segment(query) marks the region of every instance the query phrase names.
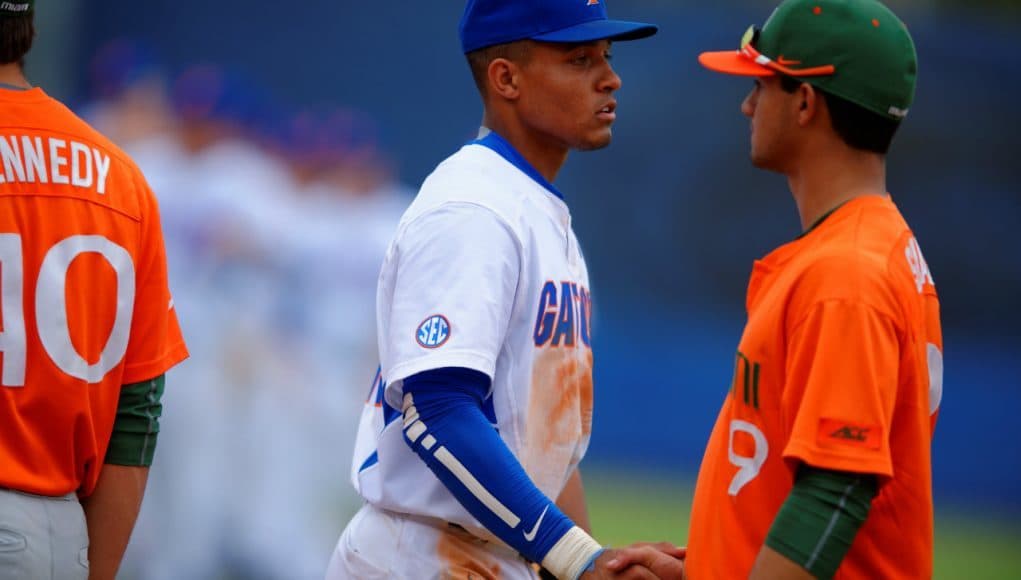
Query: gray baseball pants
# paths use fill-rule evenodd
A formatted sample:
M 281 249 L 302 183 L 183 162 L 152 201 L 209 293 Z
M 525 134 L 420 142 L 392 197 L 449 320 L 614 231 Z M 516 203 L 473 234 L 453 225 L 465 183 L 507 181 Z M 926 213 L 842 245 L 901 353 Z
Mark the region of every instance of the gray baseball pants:
M 87 580 L 89 572 L 88 553 L 88 534 L 83 509 L 75 493 L 57 497 L 46 497 L 0 488 L 0 580 Z

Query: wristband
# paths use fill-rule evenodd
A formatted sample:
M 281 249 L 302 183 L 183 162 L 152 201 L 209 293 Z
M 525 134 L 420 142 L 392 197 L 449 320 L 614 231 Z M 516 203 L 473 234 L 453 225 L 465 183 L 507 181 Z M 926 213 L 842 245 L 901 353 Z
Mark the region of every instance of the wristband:
M 543 560 L 541 565 L 560 579 L 575 580 L 592 565 L 604 549 L 600 544 L 579 527 L 574 526 L 551 548 Z

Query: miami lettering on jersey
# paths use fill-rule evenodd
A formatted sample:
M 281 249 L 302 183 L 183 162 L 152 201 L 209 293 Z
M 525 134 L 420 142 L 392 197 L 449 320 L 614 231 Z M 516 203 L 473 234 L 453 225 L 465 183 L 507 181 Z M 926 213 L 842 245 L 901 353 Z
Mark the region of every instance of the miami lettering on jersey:
M 3 165 L 3 171 L 0 175 L 0 183 L 52 183 L 58 185 L 70 185 L 86 189 L 94 188 L 98 194 L 105 194 L 110 167 L 110 157 L 104 152 L 76 141 L 52 137 L 0 135 L 0 159 Z
M 743 401 L 745 405 L 750 405 L 755 409 L 759 408 L 759 381 L 761 366 L 759 362 L 752 361 L 739 350 L 736 354 L 735 368 L 730 391 L 735 398 L 735 403 Z
M 549 345 L 554 346 L 575 347 L 577 338 L 585 347 L 590 347 L 591 298 L 587 288 L 576 283 L 565 281 L 558 284 L 548 280 L 542 288 L 533 338 L 537 347 Z

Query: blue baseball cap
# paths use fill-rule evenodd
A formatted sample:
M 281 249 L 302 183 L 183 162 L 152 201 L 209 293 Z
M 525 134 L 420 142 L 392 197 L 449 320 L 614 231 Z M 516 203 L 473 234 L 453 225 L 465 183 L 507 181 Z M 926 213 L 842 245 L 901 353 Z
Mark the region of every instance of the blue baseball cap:
M 649 37 L 657 32 L 658 27 L 651 24 L 607 19 L 605 0 L 468 0 L 459 27 L 460 38 L 463 52 L 467 53 L 491 46 L 527 39 L 558 43 L 581 43 L 604 39 L 615 40 L 634 40 Z

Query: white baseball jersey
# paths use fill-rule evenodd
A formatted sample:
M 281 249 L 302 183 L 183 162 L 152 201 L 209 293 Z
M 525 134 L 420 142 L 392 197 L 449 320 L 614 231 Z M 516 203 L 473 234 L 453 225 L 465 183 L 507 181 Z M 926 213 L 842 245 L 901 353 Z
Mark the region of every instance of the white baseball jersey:
M 572 229 L 569 209 L 556 191 L 503 140 L 493 133 L 450 156 L 429 176 L 401 220 L 382 267 L 377 290 L 377 320 L 381 367 L 363 412 L 354 454 L 352 480 L 361 497 L 380 508 L 454 522 L 483 538 L 494 538 L 459 503 L 404 440 L 400 418 L 403 378 L 428 370 L 446 367 L 467 367 L 487 374 L 493 381 L 483 410 L 536 486 L 554 501 L 588 447 L 592 413 L 592 354 L 590 346 L 590 300 L 587 269 Z

